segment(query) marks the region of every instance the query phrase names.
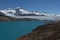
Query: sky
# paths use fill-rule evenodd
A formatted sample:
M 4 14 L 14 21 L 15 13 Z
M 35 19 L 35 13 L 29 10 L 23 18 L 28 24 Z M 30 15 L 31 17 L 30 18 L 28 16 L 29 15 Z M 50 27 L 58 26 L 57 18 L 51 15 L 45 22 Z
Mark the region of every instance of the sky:
M 24 9 L 32 11 L 32 10 L 35 11 L 35 10 L 39 12 L 47 12 L 49 14 L 60 14 L 60 0 L 0 0 L 0 9 L 2 9 L 13 8 L 20 7 Z

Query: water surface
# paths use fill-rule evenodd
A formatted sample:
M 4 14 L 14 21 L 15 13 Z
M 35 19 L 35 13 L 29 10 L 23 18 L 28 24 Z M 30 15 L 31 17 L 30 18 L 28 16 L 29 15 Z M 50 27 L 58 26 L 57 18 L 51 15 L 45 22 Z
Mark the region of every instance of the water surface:
M 16 40 L 17 37 L 25 35 L 27 33 L 29 33 L 35 28 L 39 25 L 43 25 L 45 23 L 42 21 L 17 21 L 15 22 L 0 22 L 0 40 Z

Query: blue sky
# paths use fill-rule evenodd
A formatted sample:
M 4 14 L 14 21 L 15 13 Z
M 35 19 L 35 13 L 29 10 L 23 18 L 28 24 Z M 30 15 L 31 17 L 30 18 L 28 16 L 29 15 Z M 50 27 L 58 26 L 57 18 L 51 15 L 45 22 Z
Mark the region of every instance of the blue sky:
M 60 0 L 0 0 L 0 9 L 1 9 L 14 8 L 19 6 L 19 7 L 23 8 L 27 10 L 31 10 L 30 11 L 32 10 L 36 10 L 40 12 L 46 12 L 50 14 L 54 13 L 55 14 L 60 14 Z

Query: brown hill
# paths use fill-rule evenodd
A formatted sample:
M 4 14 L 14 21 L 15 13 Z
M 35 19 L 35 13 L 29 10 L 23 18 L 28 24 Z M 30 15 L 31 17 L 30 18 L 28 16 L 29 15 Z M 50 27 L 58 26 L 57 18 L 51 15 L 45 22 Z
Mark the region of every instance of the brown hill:
M 17 40 L 60 40 L 60 22 L 56 22 L 48 24 L 41 26 L 39 26 L 30 33 L 28 33 L 28 34 L 21 37 L 18 37 Z
M 16 19 L 11 17 L 5 16 L 0 16 L 0 22 L 3 21 L 15 21 Z
M 7 16 L 4 16 L 0 15 L 0 22 L 3 21 L 29 21 L 36 20 L 38 19 L 34 19 L 26 18 L 19 18 L 19 19 Z

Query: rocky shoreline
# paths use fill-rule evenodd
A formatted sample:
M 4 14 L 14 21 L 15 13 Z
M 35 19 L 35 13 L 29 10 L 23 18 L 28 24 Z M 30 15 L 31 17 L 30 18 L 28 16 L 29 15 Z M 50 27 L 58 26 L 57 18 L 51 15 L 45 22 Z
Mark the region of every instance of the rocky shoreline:
M 50 23 L 40 26 L 39 25 L 36 29 L 32 30 L 32 32 L 31 33 L 27 33 L 27 34 L 21 37 L 18 37 L 17 40 L 60 40 L 60 21 L 55 21 L 57 22 Z

